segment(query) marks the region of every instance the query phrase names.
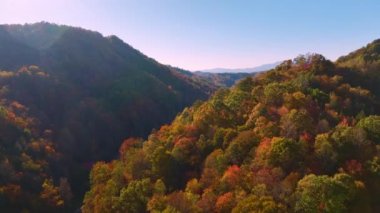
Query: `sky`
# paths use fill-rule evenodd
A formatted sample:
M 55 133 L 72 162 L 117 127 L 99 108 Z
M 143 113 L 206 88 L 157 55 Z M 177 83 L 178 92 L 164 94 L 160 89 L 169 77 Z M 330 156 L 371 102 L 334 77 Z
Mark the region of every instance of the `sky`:
M 340 56 L 359 48 L 380 37 L 380 2 L 376 0 L 255 0 L 102 0 L 0 0 L 0 24 L 16 24 L 33 23 L 43 21 L 80 27 L 100 32 L 104 35 L 115 35 L 145 54 L 164 64 L 168 64 L 193 71 L 220 67 L 225 68 L 248 68 L 289 59 L 305 53 L 319 53 L 332 60 L 336 60 Z

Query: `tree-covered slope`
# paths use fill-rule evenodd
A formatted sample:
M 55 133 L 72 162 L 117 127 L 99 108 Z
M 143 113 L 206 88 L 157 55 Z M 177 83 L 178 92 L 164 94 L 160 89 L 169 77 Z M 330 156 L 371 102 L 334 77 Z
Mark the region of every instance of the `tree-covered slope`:
M 372 42 L 364 47 L 357 50 L 349 54 L 350 55 L 340 57 L 337 61 L 338 64 L 343 66 L 358 67 L 367 66 L 373 64 L 379 64 L 380 58 L 380 39 L 379 39 Z
M 119 39 L 115 36 L 105 37 L 98 33 L 77 28 L 54 25 L 46 23 L 40 23 L 31 25 L 1 25 L 0 66 L 1 70 L 19 70 L 22 66 L 36 65 L 49 74 L 49 79 L 44 84 L 36 88 L 30 83 L 30 88 L 18 82 L 12 82 L 13 91 L 7 96 L 32 107 L 32 113 L 41 114 L 46 120 L 44 124 L 54 128 L 54 135 L 58 141 L 62 139 L 58 135 L 63 131 L 68 133 L 73 140 L 82 143 L 91 143 L 95 146 L 102 144 L 102 148 L 96 153 L 95 160 L 99 156 L 110 157 L 114 154 L 104 147 L 104 143 L 116 144 L 127 135 L 136 136 L 144 136 L 153 128 L 171 120 L 179 110 L 198 99 L 204 99 L 212 90 L 169 67 L 160 64 L 144 55 Z M 54 93 L 49 96 L 52 100 L 39 98 L 46 93 Z M 101 137 L 87 138 L 93 133 L 102 133 Z M 107 123 L 112 123 L 116 128 L 109 128 Z M 84 132 L 77 133 L 79 125 Z M 88 151 L 97 147 L 86 147 Z M 19 90 L 23 90 L 24 94 L 20 94 Z M 85 155 L 81 150 L 80 155 Z M 73 122 L 78 125 L 72 126 Z
M 61 167 L 63 164 L 61 152 L 57 151 L 56 144 L 51 137 L 51 131 L 40 129 L 40 122 L 42 121 L 35 117 L 31 116 L 29 108 L 22 104 L 14 100 L 5 98 L 6 94 L 10 88 L 4 86 L 4 82 L 13 79 L 33 78 L 42 80 L 47 77 L 45 73 L 35 67 L 27 68 L 14 72 L 0 71 L 0 83 L 2 86 L 0 90 L 0 208 L 2 212 L 21 212 L 26 210 L 34 212 L 49 212 L 69 209 L 72 196 L 70 184 L 68 183 L 67 174 Z
M 93 163 L 99 160 L 110 160 L 117 156 L 117 151 L 122 141 L 127 137 L 146 137 L 150 131 L 172 120 L 178 112 L 198 99 L 206 99 L 215 87 L 200 82 L 179 72 L 175 69 L 161 64 L 141 53 L 115 36 L 104 37 L 99 33 L 78 28 L 44 23 L 23 25 L 0 25 L 0 72 L 0 86 L 4 91 L 1 95 L 1 99 L 19 103 L 28 109 L 28 115 L 38 120 L 38 127 L 41 132 L 48 131 L 56 149 L 62 154 L 62 163 L 55 167 L 61 167 L 73 188 L 74 198 L 78 203 L 82 200 L 81 195 L 87 187 L 87 172 Z M 58 184 L 60 176 L 54 176 L 54 182 Z M 1 206 L 9 203 L 0 201 Z M 0 147 L 6 146 L 0 143 Z M 25 73 L 20 75 L 16 73 Z
M 319 55 L 309 55 L 286 61 L 270 71 L 245 79 L 232 88 L 220 90 L 207 101 L 198 102 L 178 115 L 173 122 L 152 133 L 146 141 L 134 138 L 126 139 L 120 148 L 120 158 L 109 163 L 99 162 L 94 165 L 90 177 L 91 188 L 86 194 L 82 208 L 82 212 L 345 212 L 380 212 L 380 93 L 378 89 L 379 79 L 369 77 L 370 73 L 360 70 L 365 64 L 355 67 L 332 62 Z M 380 69 L 372 72 L 380 73 Z
M 207 80 L 211 82 L 215 85 L 222 87 L 230 87 L 234 85 L 240 80 L 245 78 L 249 76 L 253 76 L 257 74 L 258 73 L 214 73 L 198 71 L 193 73 L 199 77 Z

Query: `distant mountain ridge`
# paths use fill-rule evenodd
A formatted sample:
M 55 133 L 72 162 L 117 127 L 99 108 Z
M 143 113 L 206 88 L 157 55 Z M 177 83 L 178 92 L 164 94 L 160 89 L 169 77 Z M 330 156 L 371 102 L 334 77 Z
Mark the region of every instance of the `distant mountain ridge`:
M 209 69 L 198 71 L 192 72 L 196 77 L 207 80 L 216 86 L 223 87 L 230 87 L 236 84 L 238 81 L 250 76 L 252 77 L 253 76 L 261 72 L 267 71 L 274 68 L 282 62 L 274 62 L 276 63 L 266 64 L 251 68 L 240 68 L 236 69 L 220 68 Z M 193 78 L 195 78 L 194 75 Z
M 248 68 L 217 68 L 201 70 L 195 71 L 198 72 L 217 73 L 248 73 L 266 71 L 274 68 L 282 62 L 273 62 L 275 63 L 264 64 L 256 67 Z

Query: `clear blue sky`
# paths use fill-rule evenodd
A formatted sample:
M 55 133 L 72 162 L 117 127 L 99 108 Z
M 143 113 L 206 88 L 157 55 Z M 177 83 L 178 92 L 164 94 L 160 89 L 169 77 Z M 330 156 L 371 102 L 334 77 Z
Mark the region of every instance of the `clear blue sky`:
M 250 67 L 291 58 L 303 53 L 314 52 L 320 53 L 333 60 L 380 37 L 380 0 L 374 0 L 260 0 L 240 0 L 118 0 L 0 0 L 0 23 L 30 23 L 44 21 L 76 26 L 101 32 L 104 35 L 116 35 L 142 52 L 164 64 L 169 64 L 191 70 L 220 67 L 229 68 L 239 68 Z

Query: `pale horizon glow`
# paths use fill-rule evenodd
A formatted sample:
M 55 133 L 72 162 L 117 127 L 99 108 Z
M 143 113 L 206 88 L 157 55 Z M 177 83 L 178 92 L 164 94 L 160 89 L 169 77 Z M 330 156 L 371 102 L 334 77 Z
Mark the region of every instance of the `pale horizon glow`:
M 365 0 L 361 1 L 353 0 L 326 0 L 303 2 L 295 0 L 269 1 L 242 0 L 238 1 L 195 0 L 189 1 L 167 0 L 106 0 L 0 0 L 0 24 L 21 24 L 45 21 L 53 23 L 79 27 L 100 32 L 105 36 L 115 35 L 142 52 L 162 63 L 194 71 L 198 70 L 218 68 L 248 68 L 293 58 L 300 54 L 310 53 L 319 53 L 332 60 L 336 60 L 340 56 L 359 48 L 380 37 L 380 17 L 378 13 L 380 5 L 376 0 Z

